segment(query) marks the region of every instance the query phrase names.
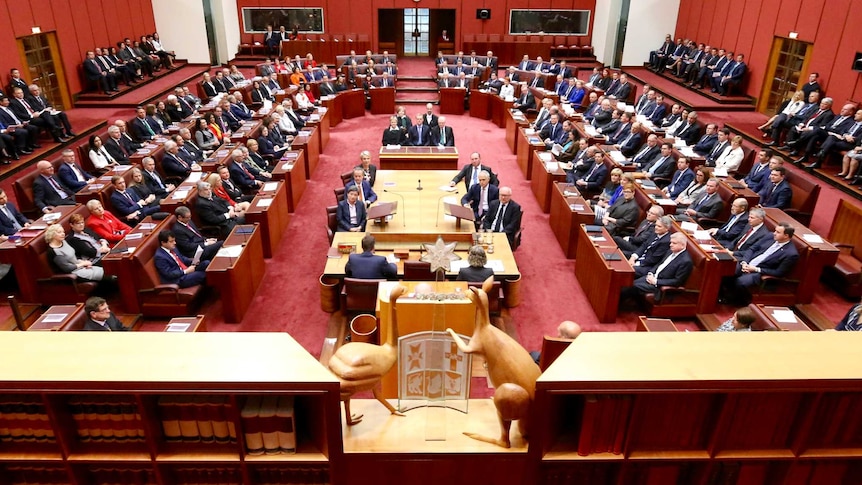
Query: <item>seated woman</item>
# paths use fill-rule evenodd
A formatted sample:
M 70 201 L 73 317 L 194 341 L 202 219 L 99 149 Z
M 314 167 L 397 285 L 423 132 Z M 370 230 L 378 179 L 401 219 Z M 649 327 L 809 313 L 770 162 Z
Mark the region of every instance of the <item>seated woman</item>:
M 305 82 L 305 77 L 300 67 L 295 67 L 292 74 L 290 76 L 289 81 L 290 79 L 290 84 L 296 86 L 300 86 L 300 84 Z
M 860 315 L 862 315 L 862 303 L 859 303 L 850 308 L 850 309 L 841 321 L 836 325 L 835 330 L 840 331 L 862 331 L 862 324 L 860 324 Z
M 493 269 L 484 267 L 487 262 L 487 257 L 485 252 L 481 246 L 476 245 L 471 247 L 468 254 L 468 260 L 469 266 L 462 268 L 457 277 L 457 281 L 479 282 L 483 282 L 489 277 L 493 277 L 494 273 Z
M 140 199 L 144 200 L 148 199 L 150 195 L 155 195 L 147 186 L 144 179 L 142 170 L 136 166 L 131 169 L 131 180 L 129 184 L 129 190 L 134 191 Z M 160 200 L 157 195 L 155 201 L 161 204 L 161 198 Z
M 737 310 L 732 317 L 725 321 L 715 331 L 728 332 L 751 331 L 751 325 L 755 320 L 754 314 L 748 307 L 744 307 Z
M 243 73 L 239 71 L 238 67 L 233 64 L 229 66 L 230 72 L 229 74 L 230 78 L 236 82 L 244 81 L 245 79 Z M 275 60 L 278 62 L 278 59 Z M 275 71 L 278 72 L 278 70 Z
M 849 181 L 854 180 L 857 176 L 860 160 L 862 160 L 862 136 L 856 142 L 856 146 L 852 149 L 847 151 L 842 160 L 842 171 L 835 176 L 837 177 L 842 177 L 844 180 Z
M 794 93 L 792 97 L 784 101 L 774 115 L 757 128 L 763 132 L 763 138 L 767 138 L 770 134 L 772 130 L 773 124 L 780 115 L 784 115 L 784 120 L 787 120 L 793 117 L 805 104 L 805 99 L 804 92 L 800 90 Z
M 49 247 L 49 259 L 57 272 L 68 274 L 73 274 L 80 278 L 93 281 L 100 281 L 107 278 L 102 267 L 94 265 L 93 261 L 82 259 L 78 259 L 72 246 L 67 243 L 65 239 L 65 232 L 61 224 L 55 224 L 48 226 L 45 232 L 45 239 Z
M 93 199 L 86 203 L 87 208 L 90 212 L 90 216 L 86 219 L 86 225 L 90 228 L 100 237 L 111 243 L 116 243 L 123 239 L 131 230 L 131 228 L 114 215 L 104 209 L 100 201 Z
M 274 143 L 272 138 L 270 135 L 270 130 L 266 125 L 261 128 L 260 136 L 258 137 L 259 149 L 260 153 L 265 156 L 271 156 L 275 159 L 280 159 L 283 154 L 290 146 L 281 146 Z
M 251 98 L 253 104 L 260 104 L 265 102 L 263 101 L 274 101 L 274 97 L 266 89 L 261 86 L 261 82 L 257 77 L 252 83 L 252 87 Z
M 594 220 L 596 224 L 600 224 L 608 208 L 615 203 L 622 193 L 623 179 L 623 171 L 619 168 L 615 168 L 611 170 L 609 181 L 605 186 L 603 190 L 599 195 L 593 206 L 596 215 Z M 634 179 L 630 176 L 628 176 L 625 184 L 630 184 L 634 183 Z
M 79 214 L 73 214 L 70 218 L 70 222 L 71 232 L 65 237 L 66 241 L 74 250 L 75 256 L 80 260 L 86 260 L 91 261 L 95 264 L 99 263 L 102 257 L 110 251 L 110 247 L 108 241 L 100 237 L 89 228 L 86 227 L 84 217 Z
M 568 102 L 574 107 L 578 107 L 582 105 L 586 93 L 583 81 L 577 80 L 575 84 L 575 88 L 569 93 Z
M 211 151 L 216 149 L 220 144 L 219 140 L 213 132 L 209 128 L 209 123 L 206 116 L 198 119 L 195 126 L 196 130 L 195 137 L 196 144 L 204 151 Z
M 167 127 L 173 123 L 172 119 L 166 109 L 166 105 L 164 101 L 157 101 L 156 106 L 155 117 L 162 122 L 159 124 Z
M 159 127 L 159 133 L 163 134 L 167 134 L 167 127 L 170 123 L 169 118 L 167 123 L 157 115 L 157 108 L 155 104 L 147 104 L 145 107 L 145 111 L 147 118 L 153 120 Z
M 108 170 L 120 164 L 114 159 L 103 145 L 100 137 L 96 135 L 92 135 L 89 140 L 89 158 L 96 169 L 103 172 Z
M 311 88 L 306 86 L 308 84 L 303 83 L 300 88 L 295 94 L 294 96 L 296 104 L 296 110 L 305 115 L 309 114 L 310 112 L 314 110 L 314 104 L 308 96 L 309 91 L 306 91 Z
M 373 187 L 376 180 L 377 166 L 371 163 L 371 155 L 369 150 L 363 150 L 360 154 L 360 164 L 354 168 L 363 169 L 363 178 Z
M 313 93 L 311 89 L 311 83 L 307 83 L 303 85 L 303 93 L 307 99 L 309 103 L 313 106 L 319 104 Z
M 211 186 L 214 195 L 223 199 L 226 200 L 238 215 L 244 215 L 250 206 L 250 201 L 237 201 L 229 194 L 224 186 L 221 172 L 210 174 L 206 180 Z M 229 178 L 229 172 L 225 172 L 228 173 L 227 177 Z
M 680 193 L 676 200 L 677 206 L 684 207 L 690 205 L 705 189 L 706 183 L 711 177 L 711 171 L 709 168 L 701 166 L 695 172 L 695 179 L 691 182 L 687 188 Z
M 723 169 L 730 174 L 739 169 L 744 157 L 744 152 L 741 146 L 742 142 L 742 137 L 738 135 L 732 138 L 730 150 L 725 150 L 716 160 L 715 170 Z

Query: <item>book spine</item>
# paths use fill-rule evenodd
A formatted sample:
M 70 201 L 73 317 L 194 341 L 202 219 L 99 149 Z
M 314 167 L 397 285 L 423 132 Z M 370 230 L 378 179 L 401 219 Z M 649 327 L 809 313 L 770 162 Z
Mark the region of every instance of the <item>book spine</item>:
M 193 403 L 194 414 L 197 420 L 197 428 L 200 436 L 200 440 L 205 443 L 215 443 L 214 430 L 209 409 L 209 404 L 205 396 L 195 396 Z
M 280 452 L 279 442 L 278 438 L 279 422 L 277 416 L 278 397 L 273 395 L 267 395 L 262 401 L 258 418 L 265 452 L 267 454 L 276 454 Z
M 201 438 L 197 423 L 197 417 L 195 413 L 196 409 L 191 398 L 185 396 L 180 399 L 179 406 L 179 423 L 182 442 L 199 442 Z
M 246 447 L 247 453 L 251 455 L 259 455 L 263 454 L 265 449 L 263 441 L 262 430 L 260 427 L 260 409 L 262 400 L 260 396 L 249 396 L 241 413 L 241 419 Z
M 207 410 L 213 429 L 214 440 L 218 443 L 227 443 L 231 441 L 231 436 L 228 424 L 226 399 L 223 395 L 219 397 L 214 397 L 209 399 L 207 405 Z
M 279 447 L 282 453 L 296 453 L 295 414 L 294 400 L 293 396 L 281 396 L 278 398 L 277 413 L 277 434 Z
M 596 395 L 585 395 L 578 443 L 578 454 L 582 456 L 588 456 L 592 451 L 592 436 L 594 428 L 596 424 L 596 420 L 599 404 Z
M 158 405 L 162 423 L 162 428 L 164 435 L 165 441 L 170 442 L 177 442 L 181 440 L 181 434 L 179 420 L 179 410 L 173 396 L 163 396 L 159 398 Z

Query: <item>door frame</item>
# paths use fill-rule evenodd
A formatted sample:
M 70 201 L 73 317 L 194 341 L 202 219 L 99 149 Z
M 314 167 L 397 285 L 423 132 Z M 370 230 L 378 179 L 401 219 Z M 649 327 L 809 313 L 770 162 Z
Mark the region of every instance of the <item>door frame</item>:
M 813 56 L 813 43 L 798 39 L 790 39 L 789 37 L 775 36 L 773 40 L 763 82 L 756 106 L 756 111 L 763 113 L 767 111 L 772 83 L 778 66 L 778 61 L 783 43 L 787 40 L 791 40 L 802 43 L 807 45 L 806 51 L 801 68 L 798 86 L 804 84 L 803 74 L 808 73 L 811 60 Z

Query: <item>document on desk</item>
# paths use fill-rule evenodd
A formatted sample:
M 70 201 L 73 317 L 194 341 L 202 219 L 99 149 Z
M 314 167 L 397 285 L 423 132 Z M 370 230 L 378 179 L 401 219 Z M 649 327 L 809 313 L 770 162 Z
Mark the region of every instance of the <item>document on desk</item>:
M 821 236 L 820 236 L 816 234 L 803 234 L 802 237 L 806 242 L 813 243 L 823 243 L 824 241 Z
M 272 202 L 275 199 L 271 198 L 263 198 L 258 200 L 256 204 L 257 207 L 267 207 L 271 206 Z
M 141 230 L 151 230 L 155 228 L 157 224 L 153 223 L 140 223 L 137 228 Z
M 262 190 L 267 192 L 271 191 L 275 191 L 278 187 L 278 182 L 268 182 L 263 185 Z
M 609 154 L 613 161 L 618 163 L 623 162 L 627 159 L 626 158 L 620 151 L 616 150 L 613 150 L 609 152 Z
M 171 198 L 175 200 L 180 200 L 185 198 L 188 196 L 189 190 L 175 190 L 172 194 Z
M 680 226 L 684 231 L 689 232 L 693 232 L 700 229 L 696 222 L 684 221 L 680 223 Z
M 186 332 L 190 328 L 191 324 L 187 323 L 169 323 L 165 329 L 166 332 Z
M 442 191 L 452 193 L 450 192 L 454 192 L 458 190 L 457 186 L 456 186 L 443 185 L 438 188 Z
M 220 249 L 216 255 L 217 257 L 221 257 L 236 258 L 240 256 L 242 252 L 243 246 L 239 245 L 235 246 L 225 246 Z
M 125 236 L 125 238 L 128 242 L 128 240 L 133 240 L 140 239 L 143 237 L 143 233 L 139 232 L 133 232 Z
M 781 323 L 797 323 L 797 318 L 792 310 L 774 310 L 772 314 L 773 318 L 777 321 Z
M 61 322 L 68 317 L 68 313 L 52 313 L 42 317 L 42 322 L 47 323 L 57 323 Z
M 185 179 L 189 182 L 197 182 L 201 180 L 203 173 L 199 171 L 195 171 L 197 172 L 193 172 Z

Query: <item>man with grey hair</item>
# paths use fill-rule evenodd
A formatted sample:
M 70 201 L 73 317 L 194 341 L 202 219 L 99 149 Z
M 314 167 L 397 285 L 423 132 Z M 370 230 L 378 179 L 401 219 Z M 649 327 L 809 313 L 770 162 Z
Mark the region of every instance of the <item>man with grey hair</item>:
M 742 233 L 745 227 L 748 216 L 749 203 L 746 199 L 740 197 L 733 201 L 731 207 L 731 214 L 729 220 L 721 226 L 709 229 L 710 233 L 716 241 L 724 247 L 730 247 L 733 243 Z
M 478 183 L 473 185 L 461 199 L 462 205 L 472 208 L 474 214 L 477 227 L 481 227 L 482 222 L 489 209 L 491 202 L 499 198 L 499 189 L 494 185 L 490 183 L 490 176 L 489 172 L 485 170 L 481 170 L 478 174 Z
M 119 139 L 128 153 L 131 154 L 142 147 L 143 145 L 135 141 L 133 137 L 128 133 L 126 121 L 119 119 L 114 122 L 114 125 L 118 127 L 120 131 L 120 137 Z
M 686 250 L 687 240 L 686 236 L 679 231 L 670 235 L 670 250 L 662 260 L 654 267 L 648 269 L 646 275 L 640 277 L 635 280 L 633 286 L 623 288 L 621 292 L 621 300 L 632 299 L 638 302 L 642 302 L 645 295 L 653 294 L 656 302 L 661 300 L 661 288 L 666 286 L 677 287 L 685 285 L 693 269 L 693 263 Z
M 205 151 L 200 148 L 196 143 L 192 136 L 191 131 L 187 128 L 184 127 L 179 130 L 178 134 L 183 140 L 183 146 L 188 152 L 192 154 L 196 161 L 201 161 L 204 159 L 206 155 Z
M 200 260 L 212 260 L 224 243 L 214 238 L 205 238 L 192 220 L 192 215 L 190 209 L 184 206 L 179 206 L 175 210 L 176 221 L 172 228 L 176 239 L 178 251 L 186 257 L 193 258 L 199 247 L 202 251 Z
M 103 147 L 113 159 L 118 163 L 126 165 L 130 164 L 130 160 L 129 157 L 133 152 L 128 151 L 125 145 L 120 128 L 115 125 L 110 125 L 107 130 L 108 135 L 109 136 L 102 140 Z
M 512 200 L 512 188 L 505 186 L 499 188 L 498 199 L 490 202 L 488 211 L 483 221 L 483 225 L 484 229 L 494 232 L 504 232 L 506 235 L 512 250 L 516 249 L 515 242 L 515 236 L 520 229 L 522 212 L 519 204 Z
M 175 141 L 169 140 L 164 145 L 165 152 L 161 162 L 161 166 L 165 174 L 169 177 L 176 177 L 182 179 L 186 178 L 194 171 L 199 172 L 202 168 L 196 163 L 190 164 L 179 155 L 179 149 L 178 145 Z
M 798 121 L 788 131 L 785 145 L 778 148 L 784 150 L 790 148 L 795 148 L 803 134 L 813 130 L 819 126 L 823 126 L 829 123 L 835 115 L 832 110 L 833 98 L 826 97 L 820 103 L 817 109 L 810 112 L 809 116 L 803 119 L 799 119 L 798 115 L 791 121 Z
M 245 163 L 246 155 L 238 148 L 231 151 L 231 161 L 228 165 L 231 181 L 245 191 L 253 191 L 257 190 L 263 185 L 263 181 L 257 179 L 253 173 L 249 169 Z
M 200 181 L 197 185 L 198 195 L 196 205 L 196 211 L 200 219 L 204 224 L 219 227 L 222 238 L 226 237 L 236 225 L 245 223 L 244 216 L 237 214 L 227 201 L 223 198 L 214 196 L 211 186 L 208 182 Z
M 638 248 L 629 255 L 629 262 L 634 268 L 637 277 L 645 276 L 648 272 L 657 266 L 665 257 L 670 248 L 670 232 L 673 222 L 670 216 L 661 216 L 656 220 L 654 228 L 654 234 L 649 240 L 645 240 Z

